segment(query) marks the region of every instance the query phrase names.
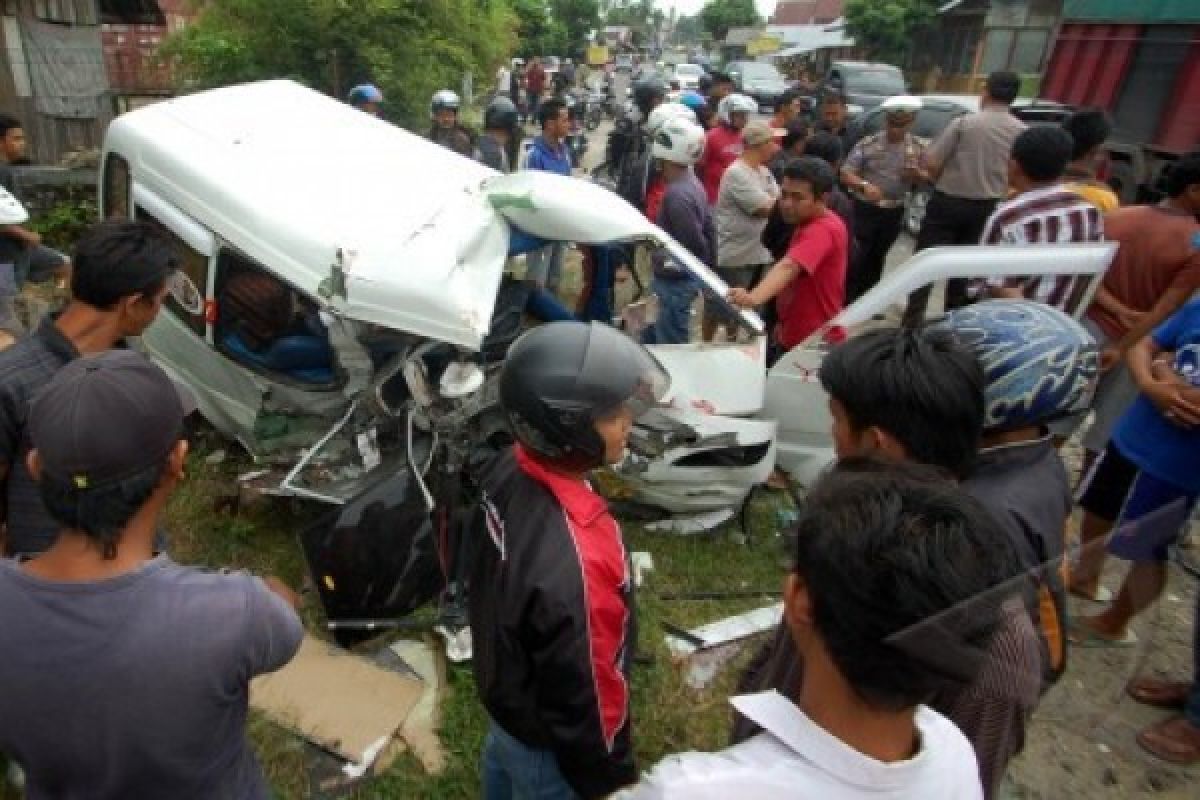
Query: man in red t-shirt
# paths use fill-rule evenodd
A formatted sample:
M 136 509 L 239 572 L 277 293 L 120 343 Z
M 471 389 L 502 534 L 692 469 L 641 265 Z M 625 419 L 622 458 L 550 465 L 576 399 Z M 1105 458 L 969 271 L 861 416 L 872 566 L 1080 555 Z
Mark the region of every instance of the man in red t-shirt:
M 748 121 L 750 112 L 757 109 L 757 103 L 746 95 L 732 94 L 721 100 L 718 109 L 719 123 L 707 132 L 704 152 L 695 169 L 701 178 L 710 206 L 715 206 L 718 198 L 720 182 L 725 171 L 743 152 L 742 131 Z
M 785 222 L 796 225 L 787 253 L 771 269 L 753 290 L 732 289 L 729 294 L 730 303 L 741 308 L 755 308 L 776 297 L 776 308 L 779 320 L 774 333 L 774 344 L 781 355 L 794 348 L 836 315 L 843 308 L 848 254 L 848 232 L 841 218 L 826 208 L 825 199 L 835 183 L 835 173 L 828 163 L 813 157 L 803 157 L 792 162 L 784 169 L 778 204 Z

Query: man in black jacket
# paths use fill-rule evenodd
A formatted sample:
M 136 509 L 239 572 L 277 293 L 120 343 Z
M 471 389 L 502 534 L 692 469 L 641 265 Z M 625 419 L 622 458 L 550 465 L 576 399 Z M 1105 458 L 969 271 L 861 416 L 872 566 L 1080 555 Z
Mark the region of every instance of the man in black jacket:
M 482 503 L 475 530 L 479 547 L 471 572 L 470 617 L 476 685 L 491 722 L 483 753 L 483 800 L 519 797 L 549 800 L 604 797 L 637 780 L 630 733 L 629 663 L 633 642 L 631 579 L 620 527 L 585 478 L 591 469 L 621 460 L 634 416 L 664 396 L 668 377 L 644 349 L 611 327 L 595 323 L 555 322 L 531 330 L 513 344 L 500 379 L 500 399 L 518 444 L 498 456 L 482 474 Z

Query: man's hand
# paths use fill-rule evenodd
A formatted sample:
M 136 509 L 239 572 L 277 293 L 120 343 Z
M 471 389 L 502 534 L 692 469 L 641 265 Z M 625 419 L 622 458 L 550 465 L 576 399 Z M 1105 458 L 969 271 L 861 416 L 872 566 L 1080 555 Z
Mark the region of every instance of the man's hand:
M 1142 312 L 1136 311 L 1127 307 L 1122 307 L 1116 314 L 1118 320 L 1127 330 L 1135 328 L 1146 317 L 1146 312 Z
M 1190 428 L 1200 425 L 1200 399 L 1196 391 L 1181 385 L 1166 381 L 1154 383 L 1146 389 L 1147 396 L 1169 421 L 1183 428 Z
M 758 305 L 754 301 L 750 292 L 743 288 L 732 288 L 727 295 L 727 299 L 733 306 L 743 309 L 751 309 Z
M 262 579 L 268 589 L 283 599 L 293 608 L 299 611 L 302 606 L 302 600 L 298 594 L 277 577 L 273 576 L 263 576 Z

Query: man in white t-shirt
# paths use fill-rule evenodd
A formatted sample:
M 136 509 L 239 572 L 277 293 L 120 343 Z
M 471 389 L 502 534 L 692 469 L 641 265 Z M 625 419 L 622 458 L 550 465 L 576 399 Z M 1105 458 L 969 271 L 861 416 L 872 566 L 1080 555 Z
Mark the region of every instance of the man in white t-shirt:
M 770 253 L 762 243 L 762 234 L 779 195 L 779 188 L 767 165 L 779 149 L 773 131 L 766 123 L 755 121 L 746 125 L 742 132 L 743 152 L 726 170 L 720 180 L 714 215 L 718 239 L 716 271 L 731 288 L 752 289 L 757 283 L 764 268 L 774 263 Z M 722 324 L 733 326 L 735 321 L 706 305 L 703 327 L 704 340 L 711 341 Z
M 618 796 L 624 800 L 704 800 L 737 797 L 765 800 L 881 798 L 936 800 L 970 800 L 983 797 L 976 760 L 970 744 L 953 723 L 923 704 L 954 674 L 971 665 L 939 663 L 948 652 L 976 664 L 958 624 L 941 624 L 944 614 L 971 602 L 971 641 L 986 641 L 1000 619 L 1000 607 L 986 591 L 1017 570 L 1012 552 L 983 559 L 1003 537 L 985 510 L 965 493 L 923 466 L 874 460 L 843 460 L 813 488 L 796 530 L 795 565 L 784 586 L 784 619 L 806 664 L 798 696 L 789 699 L 773 691 L 732 698 L 733 707 L 764 729 L 758 735 L 715 754 L 689 753 L 668 757 L 631 789 Z

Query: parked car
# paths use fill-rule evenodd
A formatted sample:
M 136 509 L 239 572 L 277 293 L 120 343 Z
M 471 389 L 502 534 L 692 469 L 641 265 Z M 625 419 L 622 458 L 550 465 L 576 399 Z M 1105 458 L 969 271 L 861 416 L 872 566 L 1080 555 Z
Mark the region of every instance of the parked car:
M 788 82 L 773 64 L 753 61 L 734 61 L 727 66 L 726 71 L 733 80 L 737 91 L 753 98 L 760 105 L 760 111 L 773 110 L 781 94 L 789 88 Z
M 698 89 L 701 77 L 705 74 L 705 70 L 699 64 L 685 63 L 675 65 L 672 78 L 678 83 L 678 87 L 681 91 L 696 90 Z
M 619 72 L 632 72 L 635 66 L 633 55 L 628 53 L 618 53 L 614 59 L 614 69 Z
M 821 87 L 839 91 L 845 96 L 849 112 L 852 116 L 877 107 L 887 98 L 906 93 L 907 89 L 903 74 L 899 68 L 889 64 L 851 61 L 834 61 L 831 66 Z
M 914 123 L 913 134 L 930 143 L 957 117 L 978 110 L 980 106 L 980 97 L 971 95 L 920 95 L 922 106 Z M 1074 110 L 1064 104 L 1019 97 L 1012 107 L 1013 114 L 1030 124 L 1059 124 Z M 914 237 L 919 232 L 932 191 L 931 187 L 919 187 L 909 192 L 906 199 L 904 221 L 905 229 Z M 885 113 L 877 107 L 852 118 L 849 124 L 851 146 L 864 137 L 878 132 L 884 128 Z

